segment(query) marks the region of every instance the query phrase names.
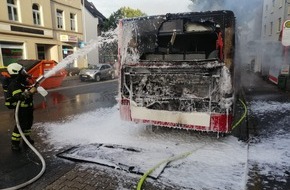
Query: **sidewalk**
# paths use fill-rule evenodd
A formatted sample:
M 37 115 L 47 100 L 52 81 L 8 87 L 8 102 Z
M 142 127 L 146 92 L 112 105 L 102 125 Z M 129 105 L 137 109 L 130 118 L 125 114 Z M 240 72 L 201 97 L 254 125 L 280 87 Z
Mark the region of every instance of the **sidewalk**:
M 264 79 L 258 74 L 256 74 L 251 72 L 247 72 L 243 74 L 243 78 L 241 80 L 242 85 L 245 91 L 245 96 L 246 94 L 247 101 L 254 100 L 263 100 L 278 99 L 282 100 L 283 99 L 288 99 L 288 97 L 289 91 L 285 90 L 281 90 L 277 85 L 271 82 L 266 79 Z
M 24 188 L 26 190 L 42 189 L 51 190 L 75 190 L 79 189 L 90 190 L 90 189 L 95 190 L 103 189 L 107 190 L 126 189 L 136 189 L 137 184 L 141 176 L 128 173 L 116 169 L 94 164 L 75 162 L 62 159 L 56 156 L 57 152 L 50 150 L 40 137 L 36 137 L 36 148 L 41 151 L 47 164 L 46 171 L 42 177 L 34 183 Z M 9 185 L 14 185 L 28 180 L 37 175 L 41 168 L 38 158 L 30 152 L 18 155 L 12 155 L 9 149 L 4 145 L 1 154 L 2 160 L 1 164 L 10 163 L 5 169 L 1 168 L 0 173 L 0 188 L 8 187 L 6 183 L 3 187 L 3 180 L 9 180 L 11 181 Z M 274 98 L 280 99 L 287 98 L 289 94 L 282 91 L 275 85 L 265 81 L 257 75 L 252 73 L 247 73 L 243 78 L 247 80 L 242 80 L 245 91 L 246 98 L 248 101 L 257 99 L 258 100 L 269 99 L 268 93 Z M 173 187 L 148 178 L 141 189 L 152 190 L 163 190 L 182 189 L 182 187 Z M 78 77 L 68 77 L 63 82 L 62 86 L 67 86 L 79 83 Z M 17 180 L 11 180 L 11 176 L 14 176 Z M 8 136 L 2 139 L 6 141 Z M 63 150 L 57 150 L 60 152 Z
M 56 154 L 64 150 L 51 150 L 41 137 L 42 136 L 34 135 L 38 133 L 41 128 L 33 128 L 32 136 L 35 140 L 35 147 L 41 154 L 43 156 L 46 163 L 46 168 L 45 172 L 38 180 L 22 189 L 27 190 L 44 189 L 48 190 L 83 189 L 87 190 L 100 189 L 112 190 L 119 189 L 136 189 L 137 184 L 141 176 L 132 174 L 112 168 L 94 164 L 75 162 L 57 157 Z M 19 153 L 11 151 L 10 146 L 11 129 L 14 123 L 13 116 L 14 116 L 13 112 L 5 112 L 7 116 L 2 116 L 6 123 L 2 123 L 1 126 L 4 126 L 0 130 L 0 144 L 1 148 L 0 153 L 1 154 L 0 161 L 0 189 L 7 188 L 24 183 L 36 176 L 40 172 L 42 167 L 39 158 L 29 149 L 24 149 Z M 165 189 L 170 190 L 175 188 L 156 182 L 149 178 L 143 186 L 147 190 L 158 190 Z M 67 77 L 62 83 L 61 87 L 69 87 L 69 86 L 82 83 L 77 76 L 72 77 Z M 39 113 L 35 113 L 35 117 L 37 117 Z

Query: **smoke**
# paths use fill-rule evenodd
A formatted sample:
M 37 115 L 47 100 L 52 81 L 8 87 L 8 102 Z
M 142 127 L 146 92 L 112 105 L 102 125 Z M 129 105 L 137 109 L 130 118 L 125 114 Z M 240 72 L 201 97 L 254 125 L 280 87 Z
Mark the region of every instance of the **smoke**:
M 236 55 L 238 62 L 243 65 L 239 66 L 245 66 L 250 67 L 251 62 L 257 61 L 255 57 L 256 57 L 255 53 L 257 49 L 259 49 L 261 43 L 251 43 L 255 41 L 256 42 L 261 39 L 262 20 L 263 10 L 263 0 L 202 0 L 191 0 L 192 2 L 189 8 L 195 12 L 203 11 L 226 10 L 230 10 L 234 12 L 236 19 L 236 37 L 237 41 L 236 46 Z M 248 45 L 251 44 L 251 47 Z
M 206 0 L 208 1 L 202 0 L 191 0 L 193 3 L 189 8 L 194 11 L 202 11 L 225 10 L 229 10 L 233 11 L 236 17 L 238 31 L 242 32 L 239 34 L 246 36 L 249 40 L 256 39 L 259 35 L 260 37 L 262 15 L 263 5 L 263 0 Z
M 192 0 L 193 3 L 194 4 L 190 6 L 191 9 L 195 11 L 212 10 L 218 10 L 222 7 L 224 6 L 224 0 L 214 0 L 210 1 L 198 0 Z

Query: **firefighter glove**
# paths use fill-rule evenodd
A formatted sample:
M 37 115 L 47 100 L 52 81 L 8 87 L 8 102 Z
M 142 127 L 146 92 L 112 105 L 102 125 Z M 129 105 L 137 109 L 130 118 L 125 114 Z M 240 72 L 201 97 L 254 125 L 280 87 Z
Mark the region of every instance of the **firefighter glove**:
M 29 91 L 31 94 L 35 94 L 37 91 L 36 87 L 32 87 Z
M 22 93 L 24 99 L 26 99 L 30 97 L 31 95 L 30 91 L 27 91 L 27 90 Z

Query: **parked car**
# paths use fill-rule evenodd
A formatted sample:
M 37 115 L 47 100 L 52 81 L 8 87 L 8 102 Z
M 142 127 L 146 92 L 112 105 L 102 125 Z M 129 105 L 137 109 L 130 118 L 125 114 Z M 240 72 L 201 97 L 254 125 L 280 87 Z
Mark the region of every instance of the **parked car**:
M 67 71 L 67 75 L 70 76 L 75 76 L 79 75 L 80 69 L 77 67 L 69 67 L 64 69 Z
M 109 64 L 100 64 L 96 65 L 91 65 L 87 68 L 81 70 L 79 74 L 80 80 L 83 81 L 91 81 L 89 80 L 99 81 L 103 79 L 114 79 L 115 77 L 115 72 L 113 67 Z

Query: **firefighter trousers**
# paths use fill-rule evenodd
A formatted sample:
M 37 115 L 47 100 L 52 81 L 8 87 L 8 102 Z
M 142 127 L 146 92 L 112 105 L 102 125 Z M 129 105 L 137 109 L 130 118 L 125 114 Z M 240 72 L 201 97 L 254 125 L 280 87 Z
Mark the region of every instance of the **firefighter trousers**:
M 18 114 L 19 126 L 20 124 L 21 129 L 26 137 L 30 138 L 31 129 L 33 124 L 33 107 L 19 107 Z M 11 138 L 13 144 L 19 144 L 21 139 L 21 136 L 18 129 L 16 125 L 15 125 Z

